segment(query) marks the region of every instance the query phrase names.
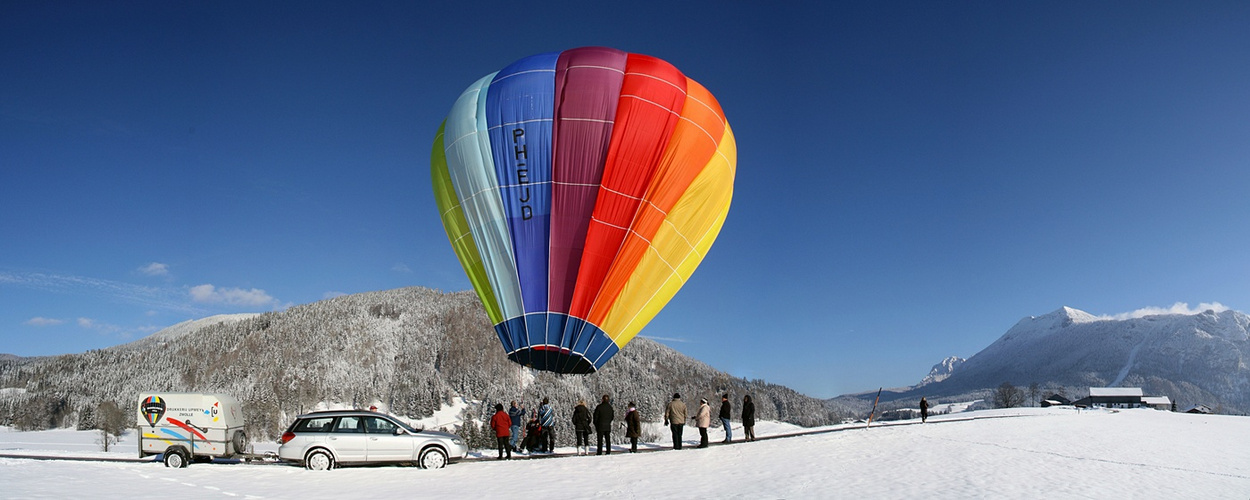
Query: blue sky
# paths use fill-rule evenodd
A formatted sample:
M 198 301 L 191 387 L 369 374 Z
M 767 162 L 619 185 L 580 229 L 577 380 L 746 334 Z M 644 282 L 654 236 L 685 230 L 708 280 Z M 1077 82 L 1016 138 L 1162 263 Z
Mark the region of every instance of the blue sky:
M 915 383 L 946 355 L 971 356 L 1023 318 L 1070 306 L 1103 316 L 1149 308 L 1250 308 L 1250 5 L 1242 2 L 810 2 L 773 6 L 744 2 L 627 2 L 610 6 L 587 2 L 343 3 L 9 1 L 0 4 L 0 351 L 26 356 L 72 353 L 124 343 L 180 321 L 221 313 L 271 311 L 336 295 L 419 285 L 450 291 L 470 288 L 439 224 L 429 185 L 429 150 L 436 128 L 460 91 L 478 78 L 528 54 L 602 44 L 666 59 L 716 94 L 736 134 L 739 152 L 734 204 L 719 239 L 691 281 L 643 333 L 732 374 L 780 383 L 819 397 Z

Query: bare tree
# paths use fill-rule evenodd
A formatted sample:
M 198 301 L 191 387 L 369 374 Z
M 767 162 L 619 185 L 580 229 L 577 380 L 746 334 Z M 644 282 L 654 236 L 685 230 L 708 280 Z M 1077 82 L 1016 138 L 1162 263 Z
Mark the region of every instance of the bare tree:
M 112 401 L 106 401 L 100 404 L 96 412 L 97 423 L 97 427 L 100 431 L 100 437 L 99 442 L 105 452 L 109 451 L 112 444 L 116 444 L 127 427 L 126 414 Z
M 1039 402 L 1040 390 L 1039 384 L 1037 382 L 1033 382 L 1029 385 L 1028 390 L 1029 398 L 1028 402 L 1028 406 L 1038 406 Z
M 1020 406 L 1023 402 L 1025 398 L 1024 391 L 1014 386 L 1008 382 L 1003 382 L 995 391 L 993 395 L 993 402 L 997 408 L 1008 408 Z

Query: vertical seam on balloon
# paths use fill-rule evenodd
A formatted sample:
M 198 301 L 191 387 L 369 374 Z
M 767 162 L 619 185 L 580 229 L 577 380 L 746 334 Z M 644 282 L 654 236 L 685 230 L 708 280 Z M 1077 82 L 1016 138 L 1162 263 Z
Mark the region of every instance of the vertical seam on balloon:
M 476 206 L 475 201 L 482 195 L 496 190 L 495 188 L 488 186 L 486 188 L 478 190 L 464 197 L 461 204 L 463 207 L 467 201 L 472 205 Z M 454 146 L 462 140 L 472 137 L 480 140 L 483 131 L 475 129 L 463 135 L 451 143 L 446 145 L 445 152 L 452 150 Z M 495 268 L 498 266 L 492 266 L 492 270 L 488 272 L 488 281 L 493 281 L 501 269 Z M 504 302 L 501 298 L 500 305 L 501 315 L 507 319 L 507 315 L 504 310 Z M 474 226 L 472 221 L 467 221 L 469 224 L 470 235 Z M 512 266 L 511 274 L 515 274 L 515 262 Z M 511 258 L 511 250 L 507 252 L 509 258 Z M 473 220 L 481 219 L 479 216 Z M 478 223 L 477 227 L 483 227 Z M 504 283 L 496 283 L 500 286 Z M 524 309 L 522 305 L 522 317 Z M 474 213 L 478 212 L 475 208 Z M 454 157 L 457 155 L 450 155 Z
M 626 76 L 631 75 L 642 76 L 666 83 L 678 90 L 682 96 L 681 103 L 683 107 L 685 102 L 689 97 L 688 90 L 680 86 L 673 82 L 647 74 L 641 73 L 627 73 Z M 680 117 L 682 116 L 680 111 L 674 111 L 670 108 L 640 96 L 629 94 L 622 94 L 622 98 L 628 97 L 649 103 Z M 593 311 L 602 297 L 602 293 L 596 293 L 588 310 Z M 617 255 L 625 245 L 627 237 L 621 239 L 616 250 Z M 638 217 L 638 211 L 636 210 L 634 215 L 628 223 L 631 228 Z M 671 141 L 673 136 L 671 130 L 669 135 L 666 139 L 666 142 Z M 689 80 L 683 74 L 683 80 Z M 608 272 L 611 273 L 611 265 Z M 644 197 L 646 193 L 644 190 Z
M 673 233 L 679 236 L 686 245 L 687 249 L 681 259 L 682 263 L 688 260 L 693 256 L 705 257 L 698 249 L 697 244 L 691 242 L 686 234 L 677 229 L 676 225 L 666 218 L 664 223 L 673 228 Z M 654 246 L 649 246 L 649 250 L 670 270 L 667 277 L 662 281 L 666 281 L 675 276 L 680 283 L 683 288 L 687 281 L 678 271 L 681 265 L 675 266 L 666 259 L 663 256 Z M 624 324 L 628 327 L 647 307 L 660 291 L 663 287 L 663 284 L 653 290 L 651 294 Z M 615 338 L 611 339 L 615 342 Z

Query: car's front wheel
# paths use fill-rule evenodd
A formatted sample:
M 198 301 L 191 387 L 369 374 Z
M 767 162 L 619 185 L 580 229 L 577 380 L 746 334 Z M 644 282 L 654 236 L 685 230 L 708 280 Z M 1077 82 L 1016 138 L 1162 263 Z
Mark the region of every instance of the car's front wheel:
M 443 468 L 448 463 L 447 454 L 437 447 L 431 447 L 422 451 L 419 457 L 418 466 L 423 469 L 432 469 Z
M 305 458 L 305 467 L 309 470 L 331 470 L 334 466 L 334 458 L 327 450 L 321 449 L 310 451 Z

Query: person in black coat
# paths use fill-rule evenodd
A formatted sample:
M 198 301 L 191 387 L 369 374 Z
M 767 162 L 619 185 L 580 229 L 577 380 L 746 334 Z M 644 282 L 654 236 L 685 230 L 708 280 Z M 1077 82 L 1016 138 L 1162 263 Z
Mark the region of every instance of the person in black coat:
M 591 431 L 592 421 L 591 414 L 584 401 L 579 401 L 578 405 L 574 408 L 572 419 L 575 428 L 577 452 L 579 456 L 588 451 L 588 438 Z
M 755 421 L 755 408 L 751 396 L 747 395 L 744 395 L 741 418 L 742 419 L 745 437 L 746 441 L 755 441 L 755 435 L 753 429 Z
M 610 436 L 614 414 L 609 395 L 604 394 L 601 402 L 594 411 L 593 419 L 597 434 L 597 451 L 595 455 L 610 454 L 611 448 L 611 440 Z

